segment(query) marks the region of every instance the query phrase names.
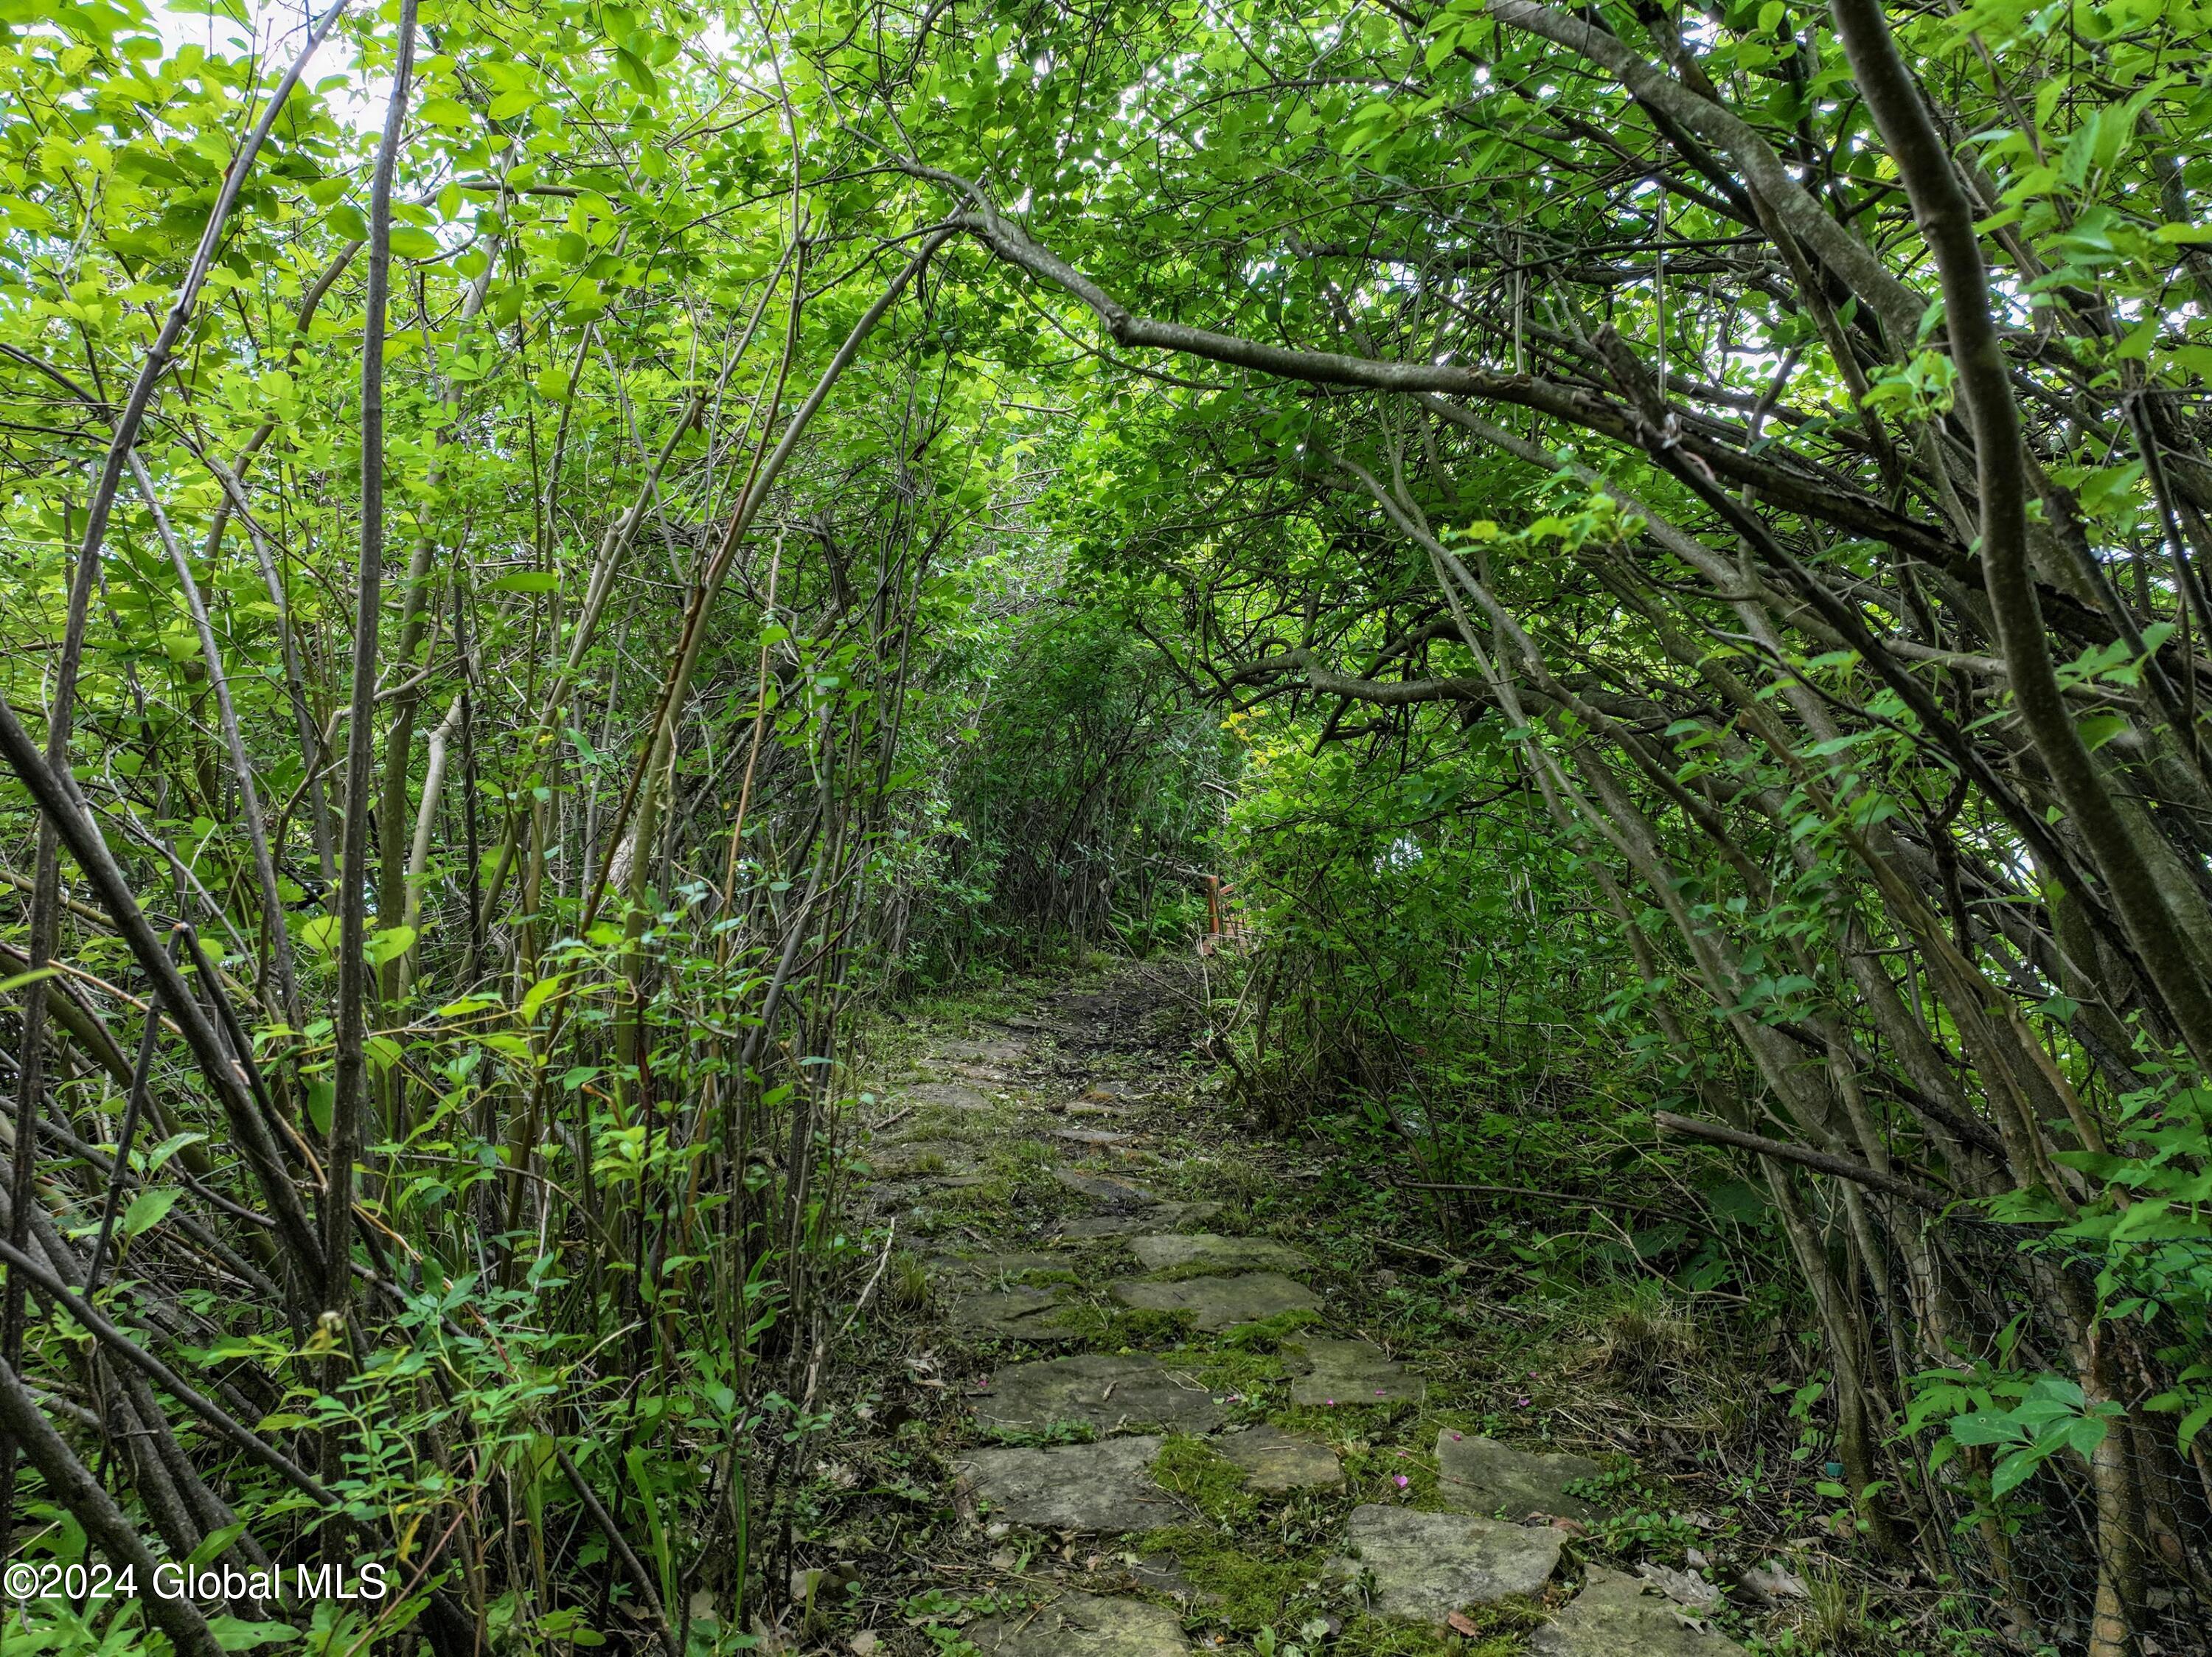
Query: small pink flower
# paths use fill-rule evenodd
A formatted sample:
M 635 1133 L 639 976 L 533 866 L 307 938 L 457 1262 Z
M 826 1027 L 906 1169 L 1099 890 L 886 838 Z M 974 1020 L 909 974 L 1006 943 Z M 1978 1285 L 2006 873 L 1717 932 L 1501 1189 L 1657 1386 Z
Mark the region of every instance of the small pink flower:
M 1450 1435 L 1455 1441 L 1463 1441 L 1463 1435 L 1460 1433 L 1456 1431 L 1453 1431 Z
M 1398 1475 L 1394 1477 L 1394 1482 L 1400 1489 L 1404 1489 L 1409 1487 L 1409 1478 L 1404 1475 Z
M 1334 1406 L 1337 1401 L 1332 1398 L 1325 1400 L 1326 1404 L 1329 1406 Z
M 1527 1396 L 1517 1397 L 1515 1402 L 1516 1407 L 1528 1407 L 1532 1400 Z

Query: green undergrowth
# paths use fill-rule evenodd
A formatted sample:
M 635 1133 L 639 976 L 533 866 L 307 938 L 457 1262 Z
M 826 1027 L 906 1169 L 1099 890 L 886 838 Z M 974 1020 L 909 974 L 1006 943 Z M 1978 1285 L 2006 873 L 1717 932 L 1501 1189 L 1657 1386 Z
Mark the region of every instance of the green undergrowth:
M 1273 1352 L 1213 1345 L 1159 1355 L 1164 1363 L 1194 1374 L 1215 1395 L 1256 1407 L 1273 1391 L 1287 1384 L 1288 1372 L 1281 1358 Z
M 1188 1524 L 1147 1532 L 1137 1543 L 1143 1553 L 1170 1556 L 1196 1595 L 1199 1613 L 1206 1622 L 1249 1637 L 1266 1628 L 1293 1626 L 1308 1617 L 1328 1613 L 1338 1597 L 1322 1573 L 1328 1550 L 1321 1546 L 1289 1546 L 1267 1538 L 1245 1535 L 1213 1525 Z
M 1168 1283 L 1212 1276 L 1238 1275 L 1247 1270 L 1259 1268 L 1224 1267 L 1218 1264 L 1195 1260 L 1139 1274 L 1149 1282 Z M 1322 1274 L 1310 1268 L 1284 1269 L 1265 1268 L 1309 1284 Z
M 1088 1348 L 1106 1352 L 1154 1352 L 1188 1339 L 1192 1315 L 1187 1313 L 1127 1308 L 1110 1303 L 1084 1300 L 1069 1301 L 1054 1317 L 1059 1326 L 1075 1331 Z
M 1242 1325 L 1223 1332 L 1219 1339 L 1225 1349 L 1269 1354 L 1279 1350 L 1282 1343 L 1304 1330 L 1317 1327 L 1323 1322 L 1321 1313 L 1307 1309 L 1295 1309 Z
M 1267 1412 L 1269 1422 L 1290 1433 L 1323 1437 L 1335 1442 L 1348 1440 L 1375 1440 L 1390 1436 L 1395 1422 L 1415 1416 L 1418 1407 L 1407 1403 L 1370 1405 L 1340 1404 L 1330 1407 L 1285 1404 Z
M 1346 1596 L 1357 1593 L 1357 1580 L 1332 1576 L 1326 1571 L 1334 1538 L 1348 1508 L 1364 1499 L 1387 1500 L 1396 1490 L 1394 1455 L 1387 1447 L 1340 1443 L 1348 1479 L 1345 1490 L 1327 1496 L 1310 1494 L 1273 1503 L 1245 1488 L 1243 1473 L 1206 1439 L 1179 1435 L 1166 1441 L 1152 1470 L 1156 1481 L 1196 1508 L 1199 1520 L 1147 1534 L 1139 1544 L 1147 1552 L 1170 1555 L 1196 1593 L 1205 1621 L 1249 1637 L 1279 1630 L 1331 1611 L 1357 1611 Z M 1504 1657 L 1522 1648 L 1527 1633 L 1542 1621 L 1540 1607 L 1511 1601 L 1479 1612 L 1474 1636 L 1441 1636 L 1354 1614 L 1330 1648 L 1363 1657 L 1408 1657 L 1444 1652 Z M 1423 1475 L 1427 1493 L 1433 1494 L 1433 1471 Z
M 998 1275 L 988 1281 L 992 1283 L 1040 1288 L 1063 1286 L 1080 1287 L 1085 1280 L 1081 1274 L 1072 1269 L 1036 1267 Z
M 1218 1526 L 1231 1526 L 1249 1523 L 1259 1511 L 1259 1499 L 1244 1488 L 1244 1473 L 1203 1438 L 1179 1434 L 1168 1439 L 1153 1465 L 1153 1477 L 1159 1484 L 1188 1502 Z
M 1098 1435 L 1095 1428 L 1086 1422 L 1054 1422 L 1040 1427 L 1017 1427 L 979 1422 L 977 1429 L 979 1437 L 992 1445 L 1007 1447 L 1035 1447 L 1096 1441 Z

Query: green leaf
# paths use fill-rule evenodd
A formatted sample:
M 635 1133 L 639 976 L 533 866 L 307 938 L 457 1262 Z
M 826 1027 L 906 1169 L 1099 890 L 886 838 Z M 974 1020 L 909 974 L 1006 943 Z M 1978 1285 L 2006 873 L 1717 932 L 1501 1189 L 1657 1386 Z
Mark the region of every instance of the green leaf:
M 2129 722 L 2124 716 L 2109 712 L 2099 712 L 2086 716 L 2076 722 L 2085 746 L 2093 752 L 2106 745 L 2128 728 Z
M 483 590 L 489 592 L 507 592 L 528 594 L 550 593 L 559 588 L 559 578 L 555 573 L 542 571 L 525 571 L 501 576 L 484 584 Z
M 182 1194 L 181 1188 L 171 1186 L 143 1191 L 128 1205 L 122 1218 L 122 1228 L 126 1237 L 137 1238 L 164 1219 Z
M 1994 1497 L 2002 1497 L 2015 1489 L 2029 1477 L 2045 1458 L 2034 1448 L 2022 1448 L 2008 1453 L 1995 1465 L 1991 1477 L 1991 1493 Z
M 227 1652 L 247 1651 L 266 1644 L 287 1642 L 301 1638 L 301 1630 L 283 1623 L 251 1623 L 226 1615 L 206 1617 L 206 1624 L 219 1648 Z
M 2021 1442 L 2027 1435 L 2010 1417 L 1984 1411 L 1958 1416 L 1949 1425 L 1950 1435 L 1962 1445 L 1978 1446 Z
M 462 129 L 471 125 L 473 118 L 466 106 L 452 97 L 438 96 L 426 100 L 419 108 L 421 118 L 434 125 L 452 129 Z
M 196 1131 L 181 1131 L 166 1139 L 150 1151 L 143 1154 L 143 1165 L 144 1172 L 149 1174 L 158 1171 L 172 1157 L 191 1144 L 205 1142 L 209 1137 L 206 1134 Z
M 208 1534 L 198 1546 L 191 1553 L 189 1563 L 194 1565 L 208 1565 L 221 1556 L 247 1529 L 243 1522 L 222 1527 Z
M 310 1122 L 319 1136 L 328 1136 L 334 1110 L 335 1084 L 331 1076 L 310 1076 L 307 1083 L 307 1108 Z
M 2194 1440 L 2208 1422 L 2212 1422 L 2212 1398 L 2209 1398 L 2191 1410 L 2178 1425 L 2176 1435 L 2177 1447 L 2184 1456 L 2190 1454 Z
M 538 1012 L 560 987 L 567 975 L 557 973 L 535 982 L 525 994 L 518 1008 L 518 1019 L 526 1025 L 534 1021 Z
M 615 52 L 616 70 L 630 86 L 642 95 L 649 98 L 657 96 L 659 91 L 658 80 L 642 59 L 625 47 L 617 46 Z
M 433 259 L 440 255 L 442 250 L 435 237 L 428 231 L 416 226 L 393 226 L 390 234 L 390 246 L 394 257 L 416 260 Z
M 412 947 L 417 938 L 417 929 L 412 927 L 402 925 L 379 930 L 371 934 L 367 941 L 365 952 L 371 963 L 380 966 L 403 955 Z

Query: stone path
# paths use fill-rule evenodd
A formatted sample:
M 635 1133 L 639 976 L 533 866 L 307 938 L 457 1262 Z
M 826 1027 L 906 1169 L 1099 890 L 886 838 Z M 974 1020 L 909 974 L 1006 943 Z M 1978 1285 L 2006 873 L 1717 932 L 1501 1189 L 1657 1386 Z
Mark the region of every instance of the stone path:
M 1235 1191 L 1207 1188 L 1201 1162 L 1164 1155 L 1188 1081 L 1126 1035 L 1132 1014 L 1105 989 L 1063 997 L 984 1038 L 939 1043 L 895 1091 L 896 1130 L 866 1148 L 880 1206 L 923 1248 L 936 1336 L 910 1359 L 960 1404 L 945 1460 L 960 1512 L 997 1539 L 991 1615 L 963 1619 L 959 1637 L 994 1657 L 1174 1657 L 1224 1597 L 1184 1577 L 1176 1553 L 1224 1525 L 1224 1489 L 1263 1516 L 1296 1502 L 1310 1563 L 1285 1577 L 1286 1593 L 1334 1593 L 1345 1617 L 1443 1634 L 1486 1606 L 1535 1603 L 1552 1611 L 1524 1647 L 1534 1657 L 1724 1657 L 1741 1649 L 1634 1577 L 1562 1559 L 1571 1523 L 1601 1516 L 1582 1483 L 1605 1472 L 1597 1461 L 1542 1447 L 1510 1446 L 1429 1416 L 1425 1376 L 1371 1339 L 1358 1321 L 1358 1288 L 1298 1240 L 1252 1234 Z M 1377 1453 L 1376 1432 L 1392 1434 L 1394 1462 Z M 870 1649 L 907 1650 L 892 1630 Z M 1399 1465 L 1436 1475 L 1419 1485 Z
M 991 1618 L 965 1631 L 968 1641 L 989 1657 L 1172 1657 L 1192 1649 L 1176 1612 L 1133 1599 L 1099 1598 L 1068 1589 L 1019 1616 Z
M 969 1337 L 996 1337 L 1048 1344 L 1063 1344 L 1080 1341 L 1080 1333 L 1060 1322 L 1065 1312 L 1064 1297 L 1053 1290 L 1018 1286 L 975 1291 L 958 1297 L 951 1305 L 947 1321 L 955 1331 Z
M 1308 1252 L 1272 1239 L 1218 1236 L 1211 1234 L 1181 1235 L 1170 1234 L 1133 1237 L 1128 1247 L 1142 1266 L 1150 1273 L 1195 1266 L 1213 1272 L 1254 1270 L 1284 1272 L 1316 1270 L 1318 1263 Z
M 1340 1488 L 1345 1481 L 1339 1457 L 1323 1442 L 1288 1434 L 1272 1425 L 1264 1423 L 1243 1431 L 1227 1434 L 1217 1440 L 1214 1447 L 1228 1460 L 1244 1471 L 1246 1489 L 1271 1494 Z
M 1419 1401 L 1425 1390 L 1419 1379 L 1369 1341 L 1357 1339 L 1312 1338 L 1295 1343 L 1287 1349 L 1297 1376 L 1291 1388 L 1291 1401 L 1298 1405 L 1328 1408 Z
M 1103 1434 L 1146 1427 L 1199 1435 L 1212 1432 L 1228 1418 L 1224 1404 L 1191 1375 L 1146 1355 L 1088 1354 L 1074 1357 L 1016 1365 L 1000 1372 L 988 1396 L 978 1398 L 975 1416 L 981 1426 L 1002 1431 L 1036 1431 L 1072 1425 Z
M 1371 1505 L 1355 1508 L 1348 1522 L 1346 1553 L 1328 1562 L 1329 1575 L 1358 1580 L 1375 1612 L 1389 1619 L 1440 1625 L 1455 1611 L 1541 1592 L 1559 1563 L 1562 1534 L 1551 1527 L 1525 1527 L 1474 1517 Z
M 1486 1438 L 1447 1429 L 1439 1431 L 1434 1452 L 1439 1471 L 1438 1497 L 1454 1511 L 1539 1523 L 1557 1516 L 1588 1520 L 1599 1516 L 1595 1505 L 1583 1496 L 1568 1492 L 1569 1484 L 1600 1478 L 1604 1470 L 1593 1459 L 1572 1454 L 1521 1452 Z
M 1649 1584 L 1600 1565 L 1589 1568 L 1582 1592 L 1547 1626 L 1534 1632 L 1529 1646 L 1535 1657 L 1729 1657 L 1743 1648 L 1707 1626 L 1691 1611 L 1674 1603 Z
M 1322 1301 L 1310 1291 L 1279 1272 L 1258 1272 L 1231 1276 L 1203 1276 L 1165 1282 L 1139 1280 L 1115 1282 L 1111 1292 L 1121 1303 L 1137 1309 L 1189 1315 L 1197 1331 L 1214 1333 L 1294 1312 L 1319 1312 Z
M 964 1490 L 980 1504 L 986 1516 L 1042 1529 L 1118 1533 L 1137 1532 L 1172 1524 L 1181 1516 L 1177 1503 L 1152 1477 L 1151 1471 L 1164 1442 L 1158 1436 L 1145 1435 L 1054 1447 L 975 1449 L 954 1465 Z

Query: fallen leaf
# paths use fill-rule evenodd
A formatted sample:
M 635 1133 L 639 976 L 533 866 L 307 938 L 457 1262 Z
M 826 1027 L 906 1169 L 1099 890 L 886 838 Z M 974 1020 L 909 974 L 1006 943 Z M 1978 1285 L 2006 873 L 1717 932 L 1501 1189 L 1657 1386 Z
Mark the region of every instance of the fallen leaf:
M 1742 1583 L 1754 1593 L 1771 1599 L 1809 1598 L 1809 1590 L 1805 1581 L 1778 1560 L 1743 1572 Z
M 1719 1587 L 1692 1573 L 1646 1561 L 1637 1567 L 1640 1576 L 1657 1587 L 1677 1604 L 1699 1610 L 1718 1604 L 1723 1597 Z
M 1446 1617 L 1446 1625 L 1450 1630 L 1468 1637 L 1474 1637 L 1480 1632 L 1478 1625 L 1461 1612 L 1455 1611 Z

